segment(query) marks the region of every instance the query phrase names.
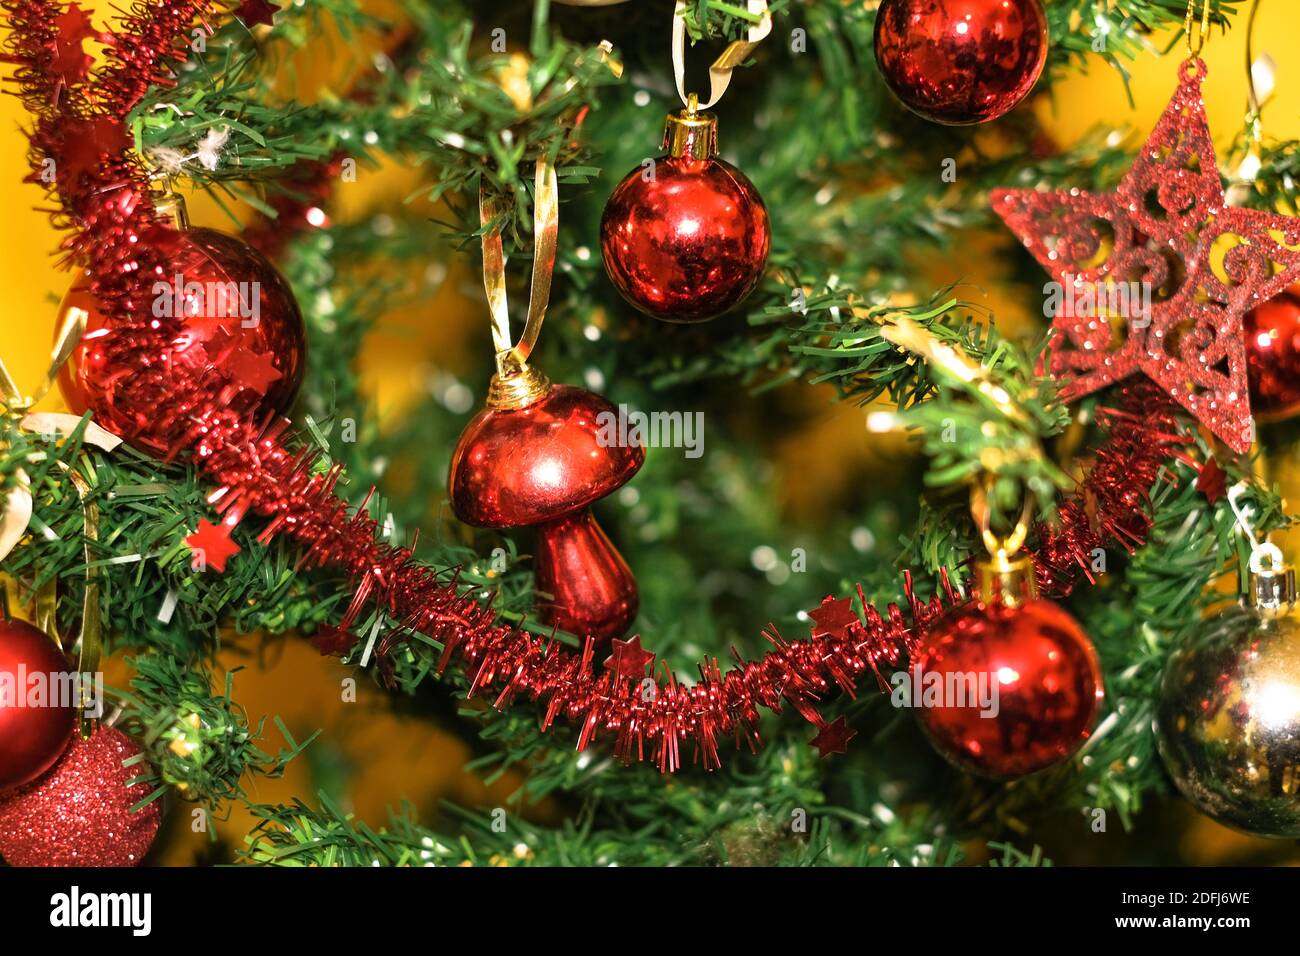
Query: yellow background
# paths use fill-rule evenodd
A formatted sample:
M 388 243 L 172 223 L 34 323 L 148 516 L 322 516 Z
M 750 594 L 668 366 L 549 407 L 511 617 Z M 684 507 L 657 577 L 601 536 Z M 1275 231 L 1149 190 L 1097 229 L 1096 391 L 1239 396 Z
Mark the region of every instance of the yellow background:
M 384 808 L 402 795 L 420 807 L 430 807 L 439 795 L 468 803 L 503 800 L 511 785 L 503 782 L 491 793 L 460 769 L 468 754 L 461 743 L 430 728 L 428 722 L 394 715 L 364 680 L 359 703 L 341 706 L 339 682 L 346 673 L 300 640 L 276 643 L 262 660 L 227 657 L 224 666 L 250 665 L 236 678 L 236 694 L 254 716 L 278 712 L 300 738 L 321 726 L 330 742 L 361 770 L 354 777 L 352 808 L 371 823 L 382 823 Z M 61 237 L 34 207 L 44 199 L 36 187 L 26 183 L 26 115 L 16 97 L 0 95 L 0 194 L 5 212 L 0 269 L 6 300 L 0 354 L 20 385 L 30 388 L 41 376 L 48 358 L 55 303 L 70 282 L 67 274 L 55 269 L 54 254 Z M 391 316 L 367 344 L 362 364 L 366 389 L 388 415 L 412 396 L 419 369 L 434 364 L 460 366 L 468 348 L 482 346 L 482 309 L 463 292 L 475 280 L 460 261 L 433 301 Z M 1129 108 L 1119 74 L 1094 57 L 1088 74 L 1072 76 L 1037 104 L 1049 131 L 1065 146 L 1097 127 L 1130 128 L 1145 136 L 1176 85 L 1177 54 L 1166 59 L 1148 56 L 1131 65 L 1136 109 Z M 806 496 L 852 476 L 882 459 L 881 437 L 864 434 L 859 411 L 829 403 L 809 427 L 782 451 L 790 484 L 783 496 L 794 514 L 809 504 Z M 1268 52 L 1278 64 L 1278 92 L 1265 113 L 1266 136 L 1300 138 L 1300 37 L 1291 3 L 1265 1 L 1258 20 L 1256 54 Z M 1244 21 L 1228 36 L 1215 35 L 1204 53 L 1210 70 L 1205 99 L 1218 146 L 1223 147 L 1241 127 L 1247 94 Z M 1032 321 L 1024 302 L 1008 298 L 997 283 L 1008 267 L 983 251 L 1006 243 L 1001 235 L 992 243 L 967 244 L 935 270 L 935 281 L 967 280 L 985 291 L 1001 322 L 1013 326 Z M 340 190 L 335 207 L 340 218 L 383 202 L 400 203 L 417 181 L 413 172 L 392 165 Z M 1189 861 L 1229 862 L 1250 851 L 1252 843 L 1198 817 L 1183 844 Z M 282 781 L 253 781 L 253 797 L 271 803 L 315 790 L 308 762 L 300 759 Z M 189 863 L 203 853 L 207 841 L 197 834 L 186 840 L 187 814 L 172 813 L 165 863 Z M 313 98 L 312 87 L 338 79 L 320 74 L 332 57 L 296 56 L 296 89 L 304 99 Z M 190 205 L 196 222 L 230 228 L 210 204 L 197 200 Z M 241 813 L 219 829 L 237 841 L 252 822 Z M 109 4 L 99 0 L 88 5 L 96 24 L 103 24 Z M 50 396 L 44 407 L 57 408 L 58 396 Z M 430 476 L 431 489 L 443 476 Z

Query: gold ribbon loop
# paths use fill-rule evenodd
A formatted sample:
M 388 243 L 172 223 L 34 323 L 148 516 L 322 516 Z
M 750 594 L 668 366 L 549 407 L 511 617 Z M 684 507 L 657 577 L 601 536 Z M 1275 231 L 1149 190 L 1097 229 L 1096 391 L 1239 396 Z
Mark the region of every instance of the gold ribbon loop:
M 1185 25 L 1186 43 L 1191 57 L 1198 57 L 1207 40 L 1209 29 L 1211 0 L 1201 0 L 1202 10 L 1198 28 L 1194 13 L 1196 5 L 1196 0 L 1189 0 L 1186 14 Z
M 747 10 L 758 18 L 748 31 L 746 39 L 731 42 L 710 67 L 710 96 L 706 102 L 699 104 L 695 94 L 688 94 L 685 88 L 686 0 L 677 0 L 673 16 L 672 45 L 672 58 L 677 91 L 683 103 L 691 112 L 712 107 L 719 101 L 728 88 L 733 70 L 743 64 L 757 46 L 772 32 L 772 21 L 766 0 L 747 0 Z
M 1008 557 L 1015 555 L 1023 546 L 1027 538 L 1033 513 L 1033 500 L 1031 495 L 1026 494 L 1020 516 L 1015 527 L 1009 535 L 1000 537 L 991 530 L 992 510 L 989 504 L 989 499 L 994 479 L 992 475 L 986 475 L 982 480 L 973 484 L 971 488 L 971 508 L 972 516 L 980 529 L 983 541 L 990 555 Z
M 479 199 L 481 223 L 485 230 L 482 239 L 484 285 L 490 312 L 498 375 L 504 378 L 517 374 L 525 367 L 537 341 L 549 302 L 558 235 L 558 185 L 554 163 L 541 156 L 536 162 L 534 197 L 534 250 L 529 306 L 523 334 L 517 343 L 512 344 L 505 276 L 505 260 L 500 224 L 491 225 L 500 213 L 500 204 L 489 194 L 485 183 L 481 183 Z

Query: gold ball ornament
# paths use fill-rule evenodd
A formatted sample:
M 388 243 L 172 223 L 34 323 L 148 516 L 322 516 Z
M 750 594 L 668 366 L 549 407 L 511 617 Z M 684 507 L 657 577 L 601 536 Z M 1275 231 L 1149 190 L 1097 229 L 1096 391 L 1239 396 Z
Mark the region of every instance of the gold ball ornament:
M 1217 822 L 1252 835 L 1277 838 L 1300 838 L 1300 614 L 1295 614 L 1295 572 L 1278 562 L 1269 570 L 1252 568 L 1245 604 L 1208 619 L 1173 652 L 1164 674 L 1156 716 L 1157 744 L 1167 769 L 1182 795 Z

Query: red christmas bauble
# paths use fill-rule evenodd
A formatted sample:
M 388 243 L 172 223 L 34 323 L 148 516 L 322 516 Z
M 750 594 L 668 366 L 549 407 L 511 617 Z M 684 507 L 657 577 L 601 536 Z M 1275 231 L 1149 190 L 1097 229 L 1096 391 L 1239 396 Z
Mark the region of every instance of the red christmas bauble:
M 162 354 L 139 354 L 135 361 L 144 366 L 201 368 L 214 366 L 233 387 L 231 400 L 240 402 L 253 417 L 286 412 L 297 394 L 305 368 L 306 331 L 298 306 L 286 281 L 266 258 L 241 239 L 207 228 L 159 229 L 152 240 L 165 245 L 166 267 L 160 267 L 151 288 L 149 308 L 157 321 L 177 321 L 180 329 Z M 146 451 L 162 455 L 170 449 L 153 411 L 162 403 L 134 391 L 138 383 L 128 378 L 133 392 L 126 394 L 120 361 L 107 347 L 115 333 L 82 277 L 62 301 L 61 318 L 74 306 L 88 312 L 86 334 L 59 375 L 60 389 L 71 410 L 78 415 L 92 410 L 96 423 Z M 164 388 L 166 376 L 159 376 L 159 389 Z
M 1087 739 L 1103 695 L 1101 669 L 1092 643 L 1071 616 L 1048 600 L 1032 599 L 1017 607 L 978 603 L 956 607 L 928 632 L 912 662 L 913 704 L 926 734 L 939 752 L 958 766 L 983 776 L 1006 779 L 1034 773 L 1069 758 Z M 927 688 L 938 688 L 938 699 L 926 697 Z
M 601 249 L 606 272 L 625 300 L 641 311 L 664 321 L 683 323 L 702 322 L 720 316 L 741 303 L 757 285 L 765 268 L 770 246 L 770 228 L 767 210 L 752 182 L 738 169 L 713 155 L 715 144 L 692 153 L 665 156 L 628 174 L 616 188 L 605 206 L 601 224 Z M 691 122 L 712 122 L 712 118 L 702 114 Z M 670 117 L 670 134 L 674 122 L 682 123 L 683 117 Z
M 144 783 L 128 786 L 132 779 L 147 774 L 148 766 L 138 760 L 125 767 L 123 762 L 142 753 L 134 741 L 117 729 L 101 726 L 87 740 L 75 734 L 62 758 L 41 779 L 0 798 L 0 857 L 13 866 L 134 866 L 142 862 L 157 834 L 162 817 L 158 799 L 135 811 L 131 808 L 149 795 L 150 787 Z
M 452 456 L 448 489 L 454 513 L 464 522 L 484 528 L 537 527 L 536 569 L 539 614 L 545 622 L 580 636 L 591 636 L 602 642 L 624 634 L 637 613 L 637 585 L 626 563 L 592 517 L 589 507 L 627 482 L 644 463 L 644 447 L 619 430 L 620 411 L 600 396 L 579 388 L 546 383 L 532 400 L 518 408 L 486 407 L 467 425 Z
M 73 701 L 60 699 L 67 682 L 54 679 L 69 670 L 68 663 L 52 639 L 32 625 L 16 620 L 0 620 L 0 791 L 30 782 L 51 767 L 68 745 L 75 721 Z
M 1279 420 L 1291 417 L 1300 409 L 1300 287 L 1292 287 L 1246 313 L 1244 320 L 1247 366 L 1252 412 L 1261 420 Z
M 1026 97 L 1043 71 L 1048 48 L 1047 22 L 1041 0 L 883 0 L 876 14 L 874 45 L 877 64 L 888 85 L 907 107 L 926 119 L 951 126 L 986 122 L 1004 115 Z

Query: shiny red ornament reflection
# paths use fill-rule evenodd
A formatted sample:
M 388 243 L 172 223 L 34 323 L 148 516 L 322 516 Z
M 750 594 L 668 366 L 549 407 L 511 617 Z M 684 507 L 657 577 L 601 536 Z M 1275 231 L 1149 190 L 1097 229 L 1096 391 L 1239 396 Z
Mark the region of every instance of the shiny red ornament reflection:
M 167 229 L 156 229 L 149 240 L 163 245 L 165 265 L 157 267 L 146 308 L 128 317 L 131 324 L 150 323 L 169 337 L 166 348 L 137 354 L 140 365 L 188 373 L 214 367 L 230 387 L 228 395 L 214 397 L 218 404 L 242 403 L 253 419 L 288 410 L 296 395 L 305 369 L 306 333 L 301 314 L 289 286 L 267 259 L 241 239 L 207 228 Z M 91 410 L 97 423 L 141 449 L 159 455 L 168 453 L 167 432 L 154 413 L 167 396 L 158 395 L 159 403 L 120 393 L 120 380 L 140 381 L 116 366 L 106 340 L 116 334 L 83 278 L 64 296 L 59 321 L 74 307 L 88 312 L 87 331 L 60 374 L 59 383 L 64 399 L 76 415 Z
M 939 620 L 924 638 L 912 662 L 913 687 L 926 688 L 926 680 L 943 681 L 943 695 L 937 706 L 915 706 L 919 721 L 937 750 L 956 765 L 989 778 L 1014 778 L 1037 772 L 1069 758 L 1088 737 L 1102 697 L 1101 669 L 1092 643 L 1071 616 L 1050 601 L 1035 599 L 1016 607 L 979 603 L 957 607 Z M 996 682 L 996 705 L 983 707 L 978 699 L 960 699 L 950 690 L 963 680 L 973 689 L 981 683 L 991 690 Z
M 641 445 L 611 441 L 618 431 L 605 423 L 617 420 L 618 410 L 602 397 L 572 386 L 551 385 L 539 399 L 521 408 L 485 408 L 467 425 L 453 454 L 448 486 L 453 510 L 460 519 L 472 525 L 495 528 L 537 526 L 536 584 L 539 594 L 551 595 L 538 609 L 543 620 L 566 631 L 603 642 L 624 634 L 638 611 L 638 592 L 630 569 L 590 514 L 589 507 L 627 482 L 645 462 Z
M 45 695 L 38 699 L 27 696 L 33 680 L 42 680 L 49 689 L 60 685 L 54 678 L 69 671 L 68 663 L 52 640 L 36 627 L 18 620 L 0 620 L 0 679 L 5 689 L 0 694 L 0 791 L 29 782 L 50 768 L 66 748 L 73 730 L 75 715 L 70 701 L 58 706 Z
M 1300 287 L 1292 287 L 1248 312 L 1244 317 L 1247 375 L 1250 389 L 1251 407 L 1256 417 L 1265 420 L 1280 420 L 1290 418 L 1300 410 Z
M 1048 48 L 1047 20 L 1040 0 L 883 0 L 876 15 L 874 42 L 876 59 L 883 77 L 904 105 L 926 119 L 951 126 L 986 122 L 1006 114 L 1026 97 L 1043 71 Z
M 709 114 L 684 114 L 670 117 L 667 144 L 674 154 L 657 159 L 652 167 L 638 167 L 624 178 L 607 201 L 601 224 L 601 250 L 607 274 L 624 299 L 639 310 L 661 320 L 680 323 L 702 322 L 718 317 L 740 304 L 756 288 L 765 268 L 770 245 L 770 226 L 767 210 L 757 190 L 741 171 L 716 157 L 716 126 Z M 678 143 L 671 142 L 674 131 L 691 126 Z

